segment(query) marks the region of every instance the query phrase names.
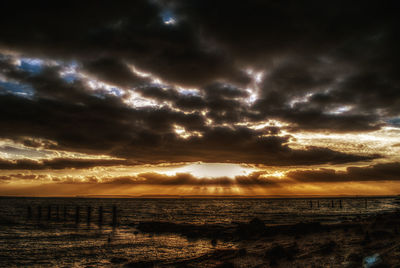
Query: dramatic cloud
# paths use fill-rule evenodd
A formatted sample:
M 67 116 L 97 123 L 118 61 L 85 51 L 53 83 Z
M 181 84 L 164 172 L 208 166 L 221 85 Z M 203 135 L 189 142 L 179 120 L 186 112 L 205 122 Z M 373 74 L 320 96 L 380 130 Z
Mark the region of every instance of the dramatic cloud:
M 76 58 L 85 62 L 101 56 L 109 58 L 119 58 L 136 65 L 141 69 L 147 70 L 167 80 L 189 85 L 205 84 L 216 79 L 223 79 L 227 77 L 240 83 L 248 81 L 245 73 L 235 68 L 234 61 L 227 55 L 212 51 L 201 45 L 198 28 L 187 23 L 181 23 L 174 27 L 169 27 L 163 23 L 161 16 L 162 8 L 147 1 L 141 0 L 130 3 L 114 3 L 112 8 L 108 3 L 89 2 L 85 3 L 73 1 L 65 4 L 61 10 L 59 6 L 41 2 L 33 4 L 8 1 L 4 3 L 4 9 L 9 11 L 0 20 L 1 25 L 0 32 L 2 37 L 0 45 L 38 56 L 49 56 L 57 58 Z M 104 62 L 102 67 L 94 67 L 88 62 L 88 69 L 102 75 L 106 69 L 110 70 L 120 64 Z M 15 21 L 9 13 L 19 14 L 19 20 Z M 92 14 L 95 8 L 96 15 Z
M 79 179 L 74 179 L 73 177 L 61 178 L 53 178 L 53 181 L 65 184 L 110 184 L 115 185 L 138 186 L 142 185 L 159 186 L 220 186 L 231 187 L 235 186 L 244 187 L 258 186 L 265 187 L 279 187 L 279 179 L 272 176 L 268 176 L 268 173 L 259 171 L 261 172 L 254 172 L 248 175 L 237 176 L 233 178 L 223 177 L 212 178 L 204 177 L 197 177 L 189 173 L 177 173 L 174 175 L 169 175 L 152 172 L 142 173 L 132 176 L 106 177 L 87 176 L 85 180 Z M 43 178 L 43 176 L 41 175 L 12 174 L 4 177 L 20 179 L 33 179 Z
M 0 159 L 0 170 L 36 170 L 53 169 L 57 170 L 59 169 L 76 168 L 81 169 L 102 166 L 132 165 L 134 163 L 122 160 L 113 160 L 91 159 L 70 159 L 56 158 L 56 159 L 36 161 L 30 160 L 29 159 L 15 160 L 14 161 L 8 160 Z
M 124 103 L 123 99 L 108 93 L 101 89 L 91 89 L 80 80 L 71 83 L 65 80 L 57 73 L 58 67 L 44 67 L 41 73 L 33 76 L 26 71 L 18 70 L 4 59 L 2 72 L 22 84 L 30 84 L 35 90 L 31 98 L 24 98 L 10 94 L 3 95 L 0 99 L 0 125 L 3 130 L 0 134 L 3 138 L 38 137 L 56 141 L 58 145 L 52 144 L 50 148 L 93 153 L 98 153 L 121 157 L 145 163 L 202 161 L 212 162 L 256 163 L 271 165 L 295 165 L 341 163 L 366 160 L 378 157 L 377 155 L 362 156 L 343 153 L 324 148 L 311 147 L 306 150 L 293 150 L 287 144 L 291 136 L 264 135 L 271 133 L 267 130 L 253 130 L 245 127 L 211 126 L 206 124 L 207 118 L 218 119 L 215 115 L 222 111 L 224 117 L 233 117 L 241 103 L 234 99 L 248 95 L 237 89 L 216 85 L 206 88 L 205 104 L 213 115 L 207 117 L 196 111 L 188 112 L 175 111 L 165 106 L 150 108 L 136 108 Z M 183 138 L 175 129 L 177 124 L 188 137 Z M 161 96 L 162 88 L 152 92 L 153 96 Z M 175 90 L 165 91 L 165 96 L 171 94 L 180 95 Z M 179 98 L 167 97 L 173 100 Z
M 304 170 L 293 171 L 288 173 L 287 176 L 298 181 L 305 182 L 340 182 L 363 181 L 400 181 L 400 163 L 396 162 L 394 163 L 378 164 L 366 167 L 349 167 L 344 171 L 336 171 L 332 169 Z

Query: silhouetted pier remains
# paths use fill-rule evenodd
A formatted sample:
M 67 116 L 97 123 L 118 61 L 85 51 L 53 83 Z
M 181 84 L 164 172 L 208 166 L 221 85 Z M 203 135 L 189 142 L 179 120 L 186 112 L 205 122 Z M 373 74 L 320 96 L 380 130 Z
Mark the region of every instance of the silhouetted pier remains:
M 98 217 L 98 223 L 100 227 L 103 223 L 103 206 L 99 206 Z
M 91 216 L 92 208 L 93 207 L 89 206 L 87 208 L 87 225 L 90 225 L 91 221 Z
M 78 224 L 79 224 L 80 218 L 80 207 L 78 206 L 76 206 L 75 215 L 75 223 Z
M 38 209 L 38 219 L 40 222 L 42 215 L 42 208 L 39 204 Z
M 346 209 L 346 202 L 348 205 L 348 202 L 346 198 L 342 199 L 338 198 L 334 198 L 332 199 L 317 199 L 314 201 L 313 199 L 309 199 L 304 201 L 305 207 L 307 207 L 310 209 L 318 209 L 323 208 L 338 209 Z M 359 199 L 359 204 L 356 206 L 360 209 L 368 209 L 368 203 L 371 203 L 372 200 L 361 198 L 363 199 Z M 353 205 L 349 205 L 353 207 L 355 206 Z
M 107 223 L 113 227 L 118 226 L 118 218 L 119 218 L 117 206 L 115 205 L 109 207 L 108 210 L 101 205 L 97 209 L 89 204 L 86 209 L 81 209 L 81 206 L 77 205 L 76 206 L 58 205 L 51 204 L 45 206 L 45 211 L 47 211 L 47 222 L 60 222 L 69 223 L 73 222 L 78 226 L 81 222 L 81 218 L 86 216 L 86 222 L 88 226 L 92 223 L 97 211 L 98 222 L 98 226 L 102 226 L 103 224 Z M 38 205 L 36 209 L 37 213 L 33 212 L 35 208 L 29 204 L 26 208 L 26 217 L 27 221 L 35 219 L 40 222 L 42 220 L 42 216 L 43 210 L 42 205 Z M 71 207 L 75 209 L 75 213 L 68 213 Z
M 64 206 L 63 215 L 63 221 L 65 222 L 67 219 L 68 215 L 68 211 L 66 206 Z
M 51 220 L 51 211 L 52 213 L 51 209 L 51 205 L 49 205 L 48 208 L 47 220 Z
M 113 227 L 117 226 L 118 221 L 117 220 L 117 208 L 114 204 L 112 210 L 112 225 Z
M 27 216 L 28 220 L 32 218 L 32 210 L 31 206 L 28 206 L 27 209 Z
M 332 200 L 327 200 L 326 207 L 331 208 L 335 208 L 335 206 L 341 209 L 343 209 L 343 200 L 341 199 L 330 199 Z M 320 209 L 321 207 L 320 200 L 316 200 L 315 204 L 313 200 L 309 200 L 308 203 L 308 207 L 311 209 L 316 208 Z M 324 206 L 324 203 L 322 203 L 322 206 Z M 366 206 L 365 204 L 365 208 L 367 208 Z
M 59 221 L 59 207 L 57 204 L 56 209 L 56 220 Z

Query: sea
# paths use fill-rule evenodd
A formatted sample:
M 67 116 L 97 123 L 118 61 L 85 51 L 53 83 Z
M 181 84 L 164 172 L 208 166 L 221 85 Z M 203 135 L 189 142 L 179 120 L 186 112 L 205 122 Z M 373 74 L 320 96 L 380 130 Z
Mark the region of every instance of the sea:
M 326 224 L 348 221 L 398 209 L 395 196 L 380 197 L 312 198 L 38 198 L 0 197 L 0 267 L 119 267 L 120 260 L 139 261 L 153 261 L 168 263 L 198 257 L 219 248 L 234 248 L 238 246 L 233 242 L 219 241 L 217 245 L 208 239 L 194 239 L 175 234 L 153 234 L 143 233 L 136 229 L 138 222 L 156 221 L 202 225 L 220 225 L 229 227 L 239 223 L 249 222 L 252 218 L 260 218 L 267 226 L 317 221 Z

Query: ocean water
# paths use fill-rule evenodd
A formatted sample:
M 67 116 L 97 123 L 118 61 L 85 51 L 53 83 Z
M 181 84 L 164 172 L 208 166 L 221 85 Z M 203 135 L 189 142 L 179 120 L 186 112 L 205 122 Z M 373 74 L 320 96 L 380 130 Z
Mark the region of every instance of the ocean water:
M 395 201 L 395 197 L 355 198 L 327 199 L 329 198 L 307 199 L 300 198 L 292 199 L 135 199 L 90 198 L 8 198 L 0 198 L 0 259 L 0 267 L 26 266 L 49 267 L 102 267 L 119 266 L 111 263 L 113 258 L 125 258 L 131 261 L 147 261 L 158 260 L 166 263 L 199 256 L 216 249 L 209 239 L 188 239 L 177 234 L 153 235 L 139 232 L 134 228 L 137 223 L 145 221 L 165 221 L 177 223 L 202 224 L 215 224 L 231 226 L 239 222 L 247 222 L 256 216 L 268 225 L 285 224 L 312 221 L 319 221 L 323 223 L 333 223 L 395 210 L 398 206 Z M 219 242 L 217 248 L 235 248 L 234 242 Z M 112 226 L 114 205 L 116 209 L 118 225 Z M 103 207 L 103 222 L 99 222 L 99 206 Z M 79 206 L 79 217 L 78 222 L 75 213 Z M 90 217 L 88 221 L 88 206 L 90 211 Z

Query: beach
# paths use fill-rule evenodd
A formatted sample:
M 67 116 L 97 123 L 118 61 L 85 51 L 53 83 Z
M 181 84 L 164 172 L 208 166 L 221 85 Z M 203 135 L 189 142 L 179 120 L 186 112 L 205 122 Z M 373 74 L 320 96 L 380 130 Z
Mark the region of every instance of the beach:
M 363 267 L 363 262 L 370 262 L 372 266 L 364 267 L 396 267 L 400 254 L 400 214 L 397 208 L 396 197 L 362 197 L 364 198 L 276 199 L 146 199 L 40 198 L 0 198 L 0 267 L 7 267 Z
M 265 226 L 259 219 L 254 219 L 247 224 L 242 224 L 231 230 L 221 230 L 214 226 L 209 228 L 192 226 L 191 232 L 188 226 L 168 226 L 153 223 L 145 225 L 149 232 L 177 232 L 184 235 L 201 237 L 208 236 L 215 245 L 215 250 L 202 256 L 177 262 L 160 265 L 160 267 L 300 267 L 398 267 L 400 256 L 400 211 L 352 221 L 334 224 L 323 225 L 318 222 L 289 225 Z M 221 240 L 234 241 L 236 245 L 236 249 L 227 249 L 219 248 L 217 243 Z M 125 267 L 136 267 L 137 263 L 127 263 Z M 158 266 L 156 262 L 151 264 Z

